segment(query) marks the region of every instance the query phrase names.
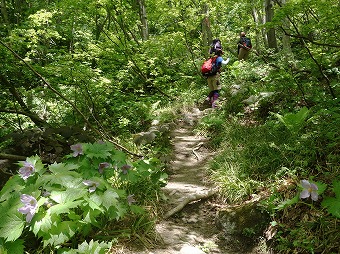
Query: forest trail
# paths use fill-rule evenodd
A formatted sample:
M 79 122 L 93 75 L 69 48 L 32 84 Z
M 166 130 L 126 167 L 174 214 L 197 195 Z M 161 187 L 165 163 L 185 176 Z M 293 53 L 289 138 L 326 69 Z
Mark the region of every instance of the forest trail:
M 156 228 L 157 238 L 159 243 L 146 250 L 140 251 L 135 250 L 131 252 L 118 252 L 121 253 L 152 254 L 233 254 L 257 253 L 246 250 L 247 243 L 224 237 L 222 230 L 217 228 L 216 223 L 216 215 L 218 207 L 211 194 L 214 193 L 214 187 L 209 181 L 206 173 L 209 162 L 213 156 L 213 152 L 206 148 L 207 140 L 205 137 L 193 134 L 194 123 L 207 111 L 201 111 L 197 108 L 193 108 L 191 112 L 186 113 L 171 134 L 174 150 L 174 157 L 169 166 L 169 175 L 168 184 L 163 188 L 166 198 L 162 206 L 163 216 L 156 224 Z M 177 208 L 181 207 L 181 204 L 186 204 L 182 209 L 178 209 L 178 212 L 170 213 Z M 209 198 L 198 199 L 197 195 L 208 196 Z M 198 200 L 191 202 L 185 202 L 185 200 L 194 198 Z

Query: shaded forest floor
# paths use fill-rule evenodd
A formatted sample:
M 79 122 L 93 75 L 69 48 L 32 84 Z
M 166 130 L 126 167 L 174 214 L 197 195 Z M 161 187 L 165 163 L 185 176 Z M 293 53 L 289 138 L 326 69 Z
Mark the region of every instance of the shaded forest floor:
M 174 150 L 174 157 L 169 166 L 169 179 L 168 184 L 164 187 L 164 191 L 166 198 L 161 207 L 162 215 L 163 219 L 159 219 L 156 224 L 157 243 L 149 248 L 134 246 L 130 246 L 128 251 L 125 247 L 119 250 L 115 250 L 115 253 L 162 254 L 173 254 L 177 253 L 186 254 L 230 254 L 262 253 L 260 246 L 254 246 L 254 242 L 251 239 L 228 236 L 224 234 L 223 229 L 218 226 L 217 220 L 217 215 L 218 209 L 221 205 L 217 194 L 212 196 L 208 193 L 215 193 L 213 184 L 209 179 L 207 174 L 208 164 L 215 153 L 207 148 L 207 138 L 193 134 L 194 123 L 211 109 L 201 111 L 197 108 L 193 108 L 192 112 L 188 112 L 178 124 L 171 134 Z M 174 213 L 175 209 L 181 207 L 181 204 L 185 204 L 183 208 Z M 196 200 L 186 204 L 185 200 L 195 199 L 196 196 Z M 206 196 L 207 198 L 197 198 L 197 196 Z

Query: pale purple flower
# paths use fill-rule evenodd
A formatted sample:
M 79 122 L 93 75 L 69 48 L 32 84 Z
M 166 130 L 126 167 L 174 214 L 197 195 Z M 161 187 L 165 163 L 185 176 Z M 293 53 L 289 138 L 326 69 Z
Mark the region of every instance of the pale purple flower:
M 306 180 L 302 180 L 301 183 L 301 185 L 303 188 L 302 192 L 300 194 L 300 198 L 303 199 L 311 197 L 311 198 L 313 201 L 317 201 L 318 199 L 318 192 L 317 194 L 318 187 L 314 183 L 310 183 L 310 182 Z
M 123 174 L 127 174 L 129 169 L 131 168 L 131 166 L 126 164 L 122 166 L 121 169 Z
M 29 177 L 35 172 L 35 168 L 34 168 L 33 164 L 30 163 L 26 161 L 24 161 L 24 166 L 19 169 L 19 173 L 24 180 L 25 180 Z
M 38 207 L 37 204 L 37 200 L 32 196 L 26 194 L 22 194 L 20 198 L 21 202 L 25 205 L 17 210 L 22 214 L 26 214 L 26 222 L 30 222 L 32 219 L 34 214 L 35 214 Z
M 103 174 L 105 168 L 107 168 L 111 167 L 111 164 L 107 162 L 102 162 L 104 163 L 100 163 L 98 169 L 99 173 L 102 174 Z
M 96 182 L 91 180 L 85 180 L 84 179 L 83 184 L 89 187 L 89 191 L 90 193 L 94 192 L 99 185 L 100 184 Z
M 79 155 L 83 154 L 83 151 L 82 144 L 78 143 L 79 144 L 71 145 L 70 147 L 73 152 L 73 157 L 77 157 Z
M 130 194 L 132 195 L 128 195 L 127 200 L 129 205 L 131 205 L 137 201 L 134 199 L 134 194 Z

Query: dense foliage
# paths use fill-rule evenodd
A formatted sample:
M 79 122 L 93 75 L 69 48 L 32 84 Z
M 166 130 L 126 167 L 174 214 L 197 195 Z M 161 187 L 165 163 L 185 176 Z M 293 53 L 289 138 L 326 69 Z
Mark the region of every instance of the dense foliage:
M 167 1 L 149 0 L 129 1 L 103 0 L 69 1 L 5 0 L 1 2 L 0 31 L 0 56 L 2 60 L 0 71 L 0 157 L 22 162 L 8 169 L 7 174 L 14 174 L 1 189 L 0 249 L 4 253 L 20 253 L 36 248 L 47 253 L 58 249 L 59 253 L 84 253 L 97 250 L 103 252 L 112 246 L 116 238 L 116 230 L 122 232 L 134 221 L 149 219 L 150 214 L 145 207 L 158 200 L 160 188 L 165 182 L 165 161 L 170 149 L 167 133 L 149 132 L 155 121 L 160 125 L 175 121 L 186 107 L 203 103 L 207 92 L 206 81 L 199 73 L 199 67 L 207 55 L 209 44 L 215 36 L 221 39 L 225 57 L 230 57 L 231 61 L 222 74 L 222 88 L 219 108 L 203 119 L 196 130 L 211 137 L 211 146 L 219 151 L 211 165 L 211 173 L 227 203 L 241 202 L 255 195 L 261 196 L 261 208 L 270 214 L 272 221 L 268 226 L 267 239 L 275 250 L 285 253 L 339 253 L 340 184 L 339 171 L 340 152 L 339 117 L 339 66 L 340 62 L 338 25 L 340 6 L 337 0 L 265 0 Z M 237 40 L 240 31 L 245 31 L 252 40 L 253 48 L 247 61 L 237 61 Z M 114 227 L 119 220 L 122 231 Z M 139 133 L 148 133 L 142 141 Z M 76 158 L 69 154 L 73 148 Z M 16 159 L 19 155 L 28 159 Z

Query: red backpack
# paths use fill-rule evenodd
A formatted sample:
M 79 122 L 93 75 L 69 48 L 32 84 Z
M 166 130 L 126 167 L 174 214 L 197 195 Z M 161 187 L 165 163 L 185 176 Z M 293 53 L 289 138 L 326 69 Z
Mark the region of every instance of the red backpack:
M 204 61 L 203 65 L 201 67 L 201 71 L 202 75 L 208 77 L 208 76 L 212 76 L 216 74 L 218 70 L 218 68 L 216 64 L 216 60 L 218 56 L 215 56 L 208 59 L 209 60 Z

